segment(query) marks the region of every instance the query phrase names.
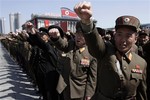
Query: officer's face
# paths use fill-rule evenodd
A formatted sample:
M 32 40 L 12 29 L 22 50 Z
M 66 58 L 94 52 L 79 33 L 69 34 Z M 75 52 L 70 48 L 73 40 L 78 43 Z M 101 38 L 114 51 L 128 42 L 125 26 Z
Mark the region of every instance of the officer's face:
M 41 35 L 42 40 L 45 40 L 43 41 L 48 42 L 49 39 L 47 35 L 43 35 L 42 37 Z
M 126 27 L 123 27 L 119 28 L 116 32 L 115 36 L 114 40 L 115 38 L 115 43 L 116 47 L 120 52 L 125 53 L 131 49 L 132 45 L 136 43 L 137 39 L 136 33 L 132 30 Z
M 139 43 L 142 45 L 146 44 L 149 40 L 149 36 L 145 35 L 140 35 L 138 39 Z
M 77 47 L 79 47 L 79 48 L 84 46 L 85 44 L 85 40 L 82 34 L 83 33 L 76 33 L 75 36 L 75 42 Z

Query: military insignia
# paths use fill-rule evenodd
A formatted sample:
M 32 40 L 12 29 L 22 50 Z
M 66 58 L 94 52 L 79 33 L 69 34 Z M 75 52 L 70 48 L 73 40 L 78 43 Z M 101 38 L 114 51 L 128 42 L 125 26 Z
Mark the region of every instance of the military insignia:
M 62 57 L 66 57 L 68 55 L 66 53 L 62 53 L 61 55 Z
M 85 67 L 88 67 L 90 64 L 90 60 L 87 58 L 83 58 L 82 60 L 81 58 L 81 63 L 79 63 Z
M 128 23 L 130 20 L 129 18 L 124 18 L 124 22 Z
M 80 53 L 82 53 L 85 49 L 85 47 L 79 49 Z
M 140 66 L 138 65 L 135 66 L 136 69 L 140 69 Z
M 136 64 L 135 69 L 130 70 L 134 73 L 142 74 L 143 72 L 140 68 L 140 67 L 141 66 L 137 65 Z

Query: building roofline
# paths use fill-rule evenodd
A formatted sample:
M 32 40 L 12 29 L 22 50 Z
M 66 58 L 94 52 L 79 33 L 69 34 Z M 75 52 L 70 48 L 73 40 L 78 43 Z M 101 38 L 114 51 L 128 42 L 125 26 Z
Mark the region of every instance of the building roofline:
M 79 21 L 81 19 L 77 18 L 67 17 L 53 16 L 48 16 L 40 15 L 36 15 L 31 19 L 28 21 L 35 19 L 36 18 L 43 19 L 47 19 L 60 20 L 64 20 L 75 21 Z

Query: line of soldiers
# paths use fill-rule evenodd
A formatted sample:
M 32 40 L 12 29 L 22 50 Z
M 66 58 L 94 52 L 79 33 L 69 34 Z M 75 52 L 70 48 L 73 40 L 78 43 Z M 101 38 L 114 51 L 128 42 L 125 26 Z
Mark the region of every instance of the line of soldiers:
M 48 67 L 49 66 L 53 66 L 49 63 L 49 61 L 45 59 L 49 59 L 49 57 L 47 57 L 47 52 L 45 52 L 34 43 L 33 40 L 29 39 L 28 39 L 24 36 L 23 36 L 25 32 L 23 30 L 21 34 L 20 32 L 18 35 L 14 33 L 11 33 L 6 36 L 6 38 L 1 39 L 1 41 L 6 48 L 10 53 L 12 57 L 13 57 L 28 75 L 32 80 L 33 83 L 37 85 L 38 85 L 39 91 L 43 98 L 43 100 L 62 100 L 62 95 L 59 95 L 58 91 L 55 91 L 58 83 L 58 81 L 52 82 L 50 81 L 55 80 L 59 80 L 59 75 L 54 67 Z M 136 50 L 132 50 L 135 51 L 139 51 L 135 53 L 137 53 L 141 56 L 147 61 L 149 67 L 149 48 L 148 50 L 149 44 L 149 37 L 150 31 L 146 29 L 144 30 L 139 31 L 139 36 L 138 40 L 136 44 Z M 61 57 L 62 62 L 61 63 L 63 66 L 64 64 L 62 63 L 66 62 L 66 56 L 67 56 L 65 52 L 67 52 L 68 51 L 63 52 L 57 49 L 56 48 L 53 43 L 49 41 L 49 37 L 47 34 L 47 29 L 43 28 L 40 28 L 39 31 L 39 36 L 46 42 L 51 45 L 54 50 L 55 51 L 56 51 L 58 55 L 55 55 Z M 61 37 L 66 37 L 67 40 L 74 42 L 74 37 L 76 37 L 72 34 L 69 34 L 69 35 L 63 32 L 63 31 L 60 27 L 61 30 Z M 107 42 L 112 42 L 113 40 L 113 36 L 114 32 L 113 31 L 109 31 L 106 33 L 109 34 L 110 33 L 112 37 L 108 39 L 107 38 L 103 38 L 104 41 Z M 149 86 L 149 75 L 150 71 L 148 68 L 147 82 L 148 88 Z M 104 34 L 105 32 L 105 30 L 98 28 L 98 30 L 100 34 Z M 52 90 L 51 92 L 53 97 L 51 97 L 46 89 L 48 89 L 48 88 Z M 49 28 L 59 28 L 58 26 L 55 26 L 53 25 Z M 64 100 L 68 100 L 70 99 L 65 99 L 70 96 L 66 96 Z M 47 67 L 46 66 L 42 64 L 46 64 L 44 63 L 47 62 Z M 79 32 L 82 30 L 78 29 L 77 31 Z M 149 92 L 150 90 L 147 90 L 149 94 Z M 58 44 L 58 48 L 60 48 L 59 46 Z M 72 44 L 69 45 L 73 45 L 73 42 Z M 58 70 L 60 71 L 59 67 Z M 65 74 L 67 73 L 65 72 L 64 72 Z M 48 69 L 51 68 L 53 69 Z M 95 71 L 96 73 L 96 68 Z M 48 72 L 51 71 L 50 73 Z
M 149 42 L 150 34 L 150 30 L 146 29 L 142 30 L 139 30 L 140 21 L 136 17 L 132 16 L 121 16 L 116 19 L 115 31 L 106 31 L 102 29 L 95 26 L 91 19 L 92 15 L 91 6 L 89 2 L 82 2 L 77 4 L 74 9 L 77 14 L 81 20 L 77 23 L 76 28 L 76 33 L 63 32 L 60 26 L 50 25 L 47 30 L 46 28 L 35 29 L 32 23 L 28 22 L 25 24 L 26 30 L 21 32 L 8 34 L 5 39 L 0 40 L 16 61 L 30 77 L 33 81 L 38 87 L 41 94 L 44 100 L 150 100 L 150 85 L 150 40 Z
M 81 30 L 78 29 L 75 34 L 71 33 L 64 33 L 62 29 L 58 26 L 52 25 L 47 29 L 45 28 L 35 29 L 31 29 L 34 27 L 31 22 L 27 23 L 26 24 L 26 31 L 18 32 L 17 34 L 13 33 L 8 34 L 5 39 L 2 40 L 2 42 L 12 56 L 29 76 L 32 80 L 38 87 L 43 100 L 89 100 L 92 96 L 94 93 L 96 85 L 97 67 L 97 63 L 96 59 L 91 56 L 88 52 L 88 51 L 84 38 L 81 33 Z M 61 33 L 60 34 L 60 35 L 56 37 L 52 37 L 53 31 L 55 31 L 56 30 Z M 26 43 L 29 46 L 24 47 Z M 26 57 L 27 55 L 27 59 L 26 59 L 22 57 Z M 48 34 L 48 30 L 50 34 L 52 35 Z M 24 52 L 27 51 L 29 52 Z
M 51 51 L 53 54 L 53 56 L 48 56 L 47 52 L 44 51 L 36 45 L 36 42 L 35 42 L 29 38 L 26 37 L 27 33 L 23 30 L 22 32 L 18 32 L 18 34 L 14 33 L 11 33 L 4 37 L 1 41 L 10 54 L 14 59 L 28 75 L 31 80 L 31 81 L 37 90 L 37 92 L 41 95 L 39 99 L 48 100 L 59 100 L 57 94 L 58 94 L 56 90 L 57 81 L 59 77 L 59 75 L 55 67 L 56 65 L 55 66 L 56 59 L 52 57 L 58 56 L 59 52 L 56 48 L 53 47 L 53 45 L 50 45 L 52 50 Z M 42 41 L 48 44 L 49 44 L 48 37 L 46 32 L 43 32 L 39 34 L 40 38 L 44 40 Z M 38 30 L 42 30 L 42 27 L 41 29 Z M 36 87 L 37 85 L 37 89 Z M 53 63 L 50 63 L 51 62 Z

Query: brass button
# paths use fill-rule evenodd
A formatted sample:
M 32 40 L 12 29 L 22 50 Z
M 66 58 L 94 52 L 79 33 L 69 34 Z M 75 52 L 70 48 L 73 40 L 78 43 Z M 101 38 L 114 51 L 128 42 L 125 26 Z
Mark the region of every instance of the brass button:
M 126 67 L 124 67 L 124 70 L 126 70 Z

